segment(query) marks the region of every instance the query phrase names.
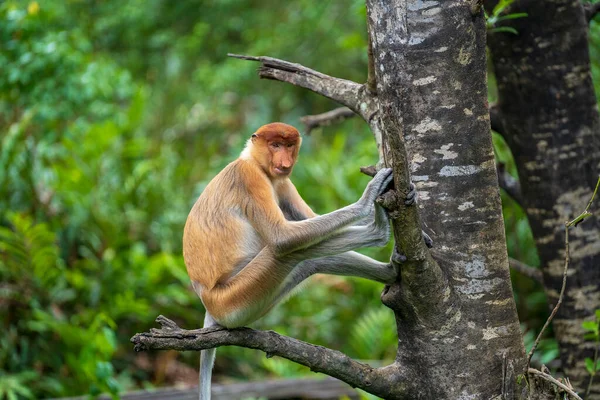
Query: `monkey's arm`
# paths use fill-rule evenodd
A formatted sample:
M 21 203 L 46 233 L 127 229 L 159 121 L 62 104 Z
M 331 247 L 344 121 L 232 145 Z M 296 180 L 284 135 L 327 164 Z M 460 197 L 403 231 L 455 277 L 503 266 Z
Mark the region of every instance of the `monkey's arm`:
M 271 185 L 265 181 L 261 182 L 257 181 L 247 182 L 247 189 L 249 193 L 244 211 L 250 223 L 273 250 L 276 255 L 283 256 L 299 249 L 308 247 L 324 240 L 337 231 L 372 213 L 375 206 L 374 200 L 383 192 L 392 178 L 390 169 L 382 169 L 367 186 L 362 196 L 357 202 L 343 208 L 324 215 L 318 216 L 302 221 L 287 221 L 278 205 Z
M 280 199 L 280 206 L 287 220 L 292 221 L 301 221 L 309 218 L 313 218 L 318 216 L 303 199 L 298 192 L 295 186 L 288 178 L 280 185 L 277 192 Z
M 383 208 L 376 204 L 372 214 L 350 225 L 344 227 L 333 233 L 320 242 L 305 248 L 310 252 L 301 252 L 304 258 L 314 258 L 336 254 L 362 247 L 383 246 L 389 241 L 390 233 L 388 216 Z M 304 201 L 291 181 L 287 180 L 278 186 L 277 194 L 280 200 L 280 206 L 285 216 L 288 221 L 300 221 L 317 216 Z

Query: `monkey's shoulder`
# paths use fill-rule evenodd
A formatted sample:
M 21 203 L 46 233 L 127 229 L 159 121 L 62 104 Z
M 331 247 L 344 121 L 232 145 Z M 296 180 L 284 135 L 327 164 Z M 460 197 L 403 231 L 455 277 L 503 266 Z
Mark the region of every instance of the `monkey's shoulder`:
M 228 165 L 216 176 L 211 180 L 198 199 L 190 215 L 194 214 L 196 220 L 203 226 L 213 228 L 218 225 L 231 224 L 233 220 L 246 219 L 255 214 L 257 209 L 267 203 L 272 204 L 276 199 L 277 195 L 270 181 L 259 166 L 241 159 L 238 159 Z
M 213 179 L 206 188 L 210 191 L 216 191 L 223 196 L 239 194 L 251 194 L 256 191 L 265 188 L 272 190 L 272 185 L 263 170 L 257 164 L 241 159 L 237 159 L 229 164 L 217 175 Z

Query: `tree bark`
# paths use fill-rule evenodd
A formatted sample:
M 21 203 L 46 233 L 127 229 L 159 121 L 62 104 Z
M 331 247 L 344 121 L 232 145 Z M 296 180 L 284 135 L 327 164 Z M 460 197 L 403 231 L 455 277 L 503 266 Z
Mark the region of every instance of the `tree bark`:
M 489 43 L 498 86 L 498 122 L 496 126 L 511 148 L 519 171 L 523 203 L 535 238 L 542 265 L 544 285 L 551 308 L 556 302 L 561 285 L 564 254 L 564 222 L 585 208 L 597 179 L 600 163 L 600 128 L 596 99 L 591 79 L 588 49 L 588 31 L 586 14 L 579 0 L 519 0 L 506 13 L 526 12 L 528 17 L 505 22 L 517 30 L 519 34 L 491 33 Z M 593 357 L 594 343 L 585 340 L 581 322 L 594 318 L 594 310 L 600 308 L 600 222 L 594 217 L 571 231 L 571 262 L 564 301 L 553 321 L 554 332 L 560 347 L 563 371 L 582 394 L 590 378 L 584 363 L 585 357 Z M 600 378 L 593 386 L 593 398 L 600 398 Z M 486 6 L 493 7 L 497 0 L 488 0 Z
M 415 237 L 408 237 L 404 229 L 414 224 L 414 210 L 401 208 L 391 215 L 395 218 L 394 231 L 397 245 L 408 258 L 399 283 L 391 286 L 382 299 L 396 314 L 399 339 L 397 363 L 410 371 L 411 394 L 405 398 L 442 399 L 476 398 L 488 399 L 503 393 L 503 355 L 520 374 L 524 367 L 524 350 L 511 289 L 497 177 L 491 139 L 486 84 L 485 23 L 483 11 L 464 1 L 431 2 L 367 0 L 368 18 L 376 72 L 379 113 L 370 126 L 382 130 L 387 162 L 395 167 L 396 188 L 408 187 L 407 164 L 420 194 L 419 207 L 425 231 L 434 239 L 433 257 L 436 263 L 422 263 Z M 408 160 L 403 154 L 408 149 Z

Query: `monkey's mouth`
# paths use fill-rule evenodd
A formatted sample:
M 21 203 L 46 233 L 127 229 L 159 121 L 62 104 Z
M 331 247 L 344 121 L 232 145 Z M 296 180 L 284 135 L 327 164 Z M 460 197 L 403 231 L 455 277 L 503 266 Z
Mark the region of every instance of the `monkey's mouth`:
M 291 168 L 286 168 L 274 167 L 273 170 L 274 171 L 276 175 L 287 175 L 291 172 Z

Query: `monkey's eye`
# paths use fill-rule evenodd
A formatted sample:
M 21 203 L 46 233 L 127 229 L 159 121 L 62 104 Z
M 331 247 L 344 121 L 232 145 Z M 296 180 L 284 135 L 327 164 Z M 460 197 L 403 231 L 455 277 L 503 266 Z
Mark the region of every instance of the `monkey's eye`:
M 271 143 L 271 146 L 274 148 L 279 148 L 281 146 L 280 143 Z
M 292 143 L 288 143 L 287 146 L 289 148 L 291 148 L 295 145 Z

